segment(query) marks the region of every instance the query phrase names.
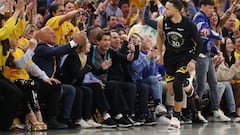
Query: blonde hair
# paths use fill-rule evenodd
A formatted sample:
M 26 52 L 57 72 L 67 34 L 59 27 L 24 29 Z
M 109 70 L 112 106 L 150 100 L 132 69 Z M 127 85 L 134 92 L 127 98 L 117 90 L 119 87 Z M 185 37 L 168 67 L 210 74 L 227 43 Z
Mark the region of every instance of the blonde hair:
M 88 40 L 89 39 L 85 38 L 81 40 L 79 44 L 78 42 L 78 48 L 77 46 L 76 51 L 77 53 L 84 52 L 86 50 L 87 42 L 88 44 Z
M 26 36 L 30 33 L 31 29 L 31 28 L 35 28 L 37 31 L 38 29 L 37 25 L 33 24 L 27 24 L 23 34 L 23 37 L 28 37 Z

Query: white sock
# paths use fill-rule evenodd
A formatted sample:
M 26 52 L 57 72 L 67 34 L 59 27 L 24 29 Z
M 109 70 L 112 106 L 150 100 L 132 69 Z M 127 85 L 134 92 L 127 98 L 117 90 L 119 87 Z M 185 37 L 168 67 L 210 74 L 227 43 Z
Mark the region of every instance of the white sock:
M 103 116 L 103 119 L 106 120 L 112 117 L 110 115 L 109 113 L 105 113 Z
M 120 113 L 121 114 L 117 114 L 115 117 L 116 120 L 118 120 L 124 116 Z

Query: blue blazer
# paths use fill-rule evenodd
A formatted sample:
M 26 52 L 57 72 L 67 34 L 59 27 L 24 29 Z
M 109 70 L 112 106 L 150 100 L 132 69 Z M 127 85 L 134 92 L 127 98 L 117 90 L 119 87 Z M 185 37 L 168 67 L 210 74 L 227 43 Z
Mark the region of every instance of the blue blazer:
M 70 44 L 62 45 L 61 46 L 55 45 L 52 47 L 45 43 L 40 43 L 37 46 L 36 50 L 35 48 L 35 54 L 32 59 L 41 69 L 45 71 L 48 76 L 48 77 L 52 77 L 52 76 L 54 69 L 54 56 L 56 59 L 56 72 L 54 77 L 57 78 L 59 78 L 60 74 L 60 70 L 59 66 L 60 64 L 60 60 L 61 56 L 74 52 L 75 48 L 71 48 Z

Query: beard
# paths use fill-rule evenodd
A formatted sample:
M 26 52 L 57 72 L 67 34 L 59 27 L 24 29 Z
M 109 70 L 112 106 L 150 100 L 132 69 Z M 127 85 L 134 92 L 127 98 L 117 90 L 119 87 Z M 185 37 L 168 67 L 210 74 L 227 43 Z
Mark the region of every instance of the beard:
M 164 19 L 167 21 L 171 20 L 171 18 L 175 15 L 170 15 L 166 16 L 165 14 Z

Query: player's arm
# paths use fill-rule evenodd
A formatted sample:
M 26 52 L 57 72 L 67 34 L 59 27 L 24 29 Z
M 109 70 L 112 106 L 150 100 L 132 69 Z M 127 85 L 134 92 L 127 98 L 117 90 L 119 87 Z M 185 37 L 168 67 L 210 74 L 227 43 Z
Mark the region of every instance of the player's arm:
M 163 30 L 163 18 L 161 18 L 158 22 L 157 29 L 158 33 L 157 31 L 156 45 L 158 50 L 160 63 L 163 63 L 163 55 L 162 57 L 163 50 L 162 52 L 164 39 Z
M 194 25 L 191 21 L 189 26 L 192 26 L 188 28 L 190 28 L 190 35 L 193 37 L 191 37 L 195 44 L 195 53 L 192 59 L 196 60 L 198 56 L 202 49 L 203 45 L 203 43 L 199 33 L 195 25 Z

